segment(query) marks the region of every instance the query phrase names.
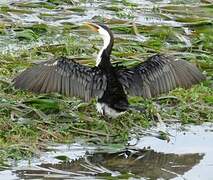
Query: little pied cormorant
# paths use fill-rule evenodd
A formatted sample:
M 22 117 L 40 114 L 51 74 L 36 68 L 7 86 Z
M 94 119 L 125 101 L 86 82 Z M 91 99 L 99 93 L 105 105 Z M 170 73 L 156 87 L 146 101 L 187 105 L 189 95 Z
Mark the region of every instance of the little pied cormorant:
M 129 105 L 127 95 L 136 96 L 141 96 L 145 98 L 150 98 L 169 91 L 177 87 L 188 88 L 197 83 L 205 79 L 204 75 L 197 69 L 197 67 L 184 60 L 178 60 L 162 55 L 155 55 L 150 57 L 144 62 L 132 68 L 124 68 L 119 66 L 113 67 L 110 61 L 110 56 L 114 40 L 111 30 L 105 25 L 87 22 L 86 25 L 88 26 L 94 31 L 99 33 L 103 39 L 104 44 L 97 57 L 96 66 L 92 67 L 85 66 L 75 62 L 75 59 L 70 59 L 63 57 L 41 63 L 40 64 L 29 68 L 24 71 L 13 80 L 15 87 L 41 93 L 57 92 L 69 96 L 76 96 L 88 101 L 92 98 L 97 98 L 97 111 L 102 114 L 114 118 L 123 113 L 128 109 Z

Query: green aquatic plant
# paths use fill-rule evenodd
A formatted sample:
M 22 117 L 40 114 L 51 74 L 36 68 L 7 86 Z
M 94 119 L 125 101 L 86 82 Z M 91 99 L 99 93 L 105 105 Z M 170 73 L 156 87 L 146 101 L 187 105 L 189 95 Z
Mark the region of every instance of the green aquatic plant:
M 130 103 L 137 107 L 138 111 L 130 110 L 114 121 L 96 114 L 94 101 L 83 103 L 80 99 L 70 98 L 56 94 L 46 95 L 40 95 L 14 89 L 11 82 L 12 78 L 30 65 L 55 57 L 62 56 L 75 57 L 81 63 L 94 66 L 94 60 L 100 45 L 100 40 L 94 34 L 90 37 L 86 30 L 74 21 L 78 18 L 80 22 L 82 15 L 86 20 L 89 9 L 84 6 L 85 1 L 51 0 L 44 2 L 24 2 L 14 3 L 14 8 L 3 5 L 0 9 L 3 15 L 4 19 L 0 26 L 0 118 L 0 161 L 10 158 L 17 159 L 25 157 L 30 157 L 46 147 L 47 142 L 53 142 L 70 143 L 79 138 L 89 143 L 98 144 L 126 144 L 129 138 L 133 133 L 140 137 L 144 130 L 159 121 L 169 121 L 173 119 L 184 124 L 193 123 L 197 124 L 208 121 L 212 122 L 213 117 L 212 108 L 213 101 L 212 96 L 213 92 L 212 87 L 213 64 L 212 47 L 213 38 L 212 25 L 212 5 L 199 5 L 195 7 L 190 4 L 184 5 L 177 5 L 167 4 L 157 7 L 155 11 L 151 8 L 145 8 L 139 5 L 132 4 L 128 1 L 114 1 L 112 5 L 97 6 L 105 13 L 110 11 L 111 19 L 101 15 L 94 16 L 92 20 L 108 23 L 115 35 L 115 45 L 112 52 L 112 59 L 115 64 L 119 63 L 129 67 L 136 64 L 150 56 L 156 53 L 165 53 L 194 63 L 206 74 L 207 80 L 200 85 L 195 86 L 190 90 L 177 89 L 156 99 L 148 100 L 137 97 L 130 98 Z M 131 12 L 135 10 L 135 17 L 139 16 L 143 13 L 148 14 L 153 18 L 160 17 L 163 21 L 156 25 L 152 23 L 145 25 L 136 20 L 129 14 L 118 13 L 117 10 L 124 7 Z M 28 14 L 32 13 L 42 20 L 42 23 L 31 23 L 27 22 L 21 23 L 14 21 L 14 17 L 9 15 L 12 12 L 22 14 Z M 163 20 L 179 22 L 181 26 L 175 27 L 165 24 Z M 73 22 L 60 23 L 66 16 L 71 17 L 76 14 Z M 19 48 L 15 51 L 11 50 L 3 51 L 6 45 L 12 45 Z M 191 45 L 187 48 L 182 36 L 190 40 Z M 71 6 L 62 10 L 58 7 L 63 4 Z M 161 138 L 167 139 L 167 135 L 161 131 Z M 140 36 L 146 37 L 141 41 Z M 18 11 L 12 11 L 18 7 Z

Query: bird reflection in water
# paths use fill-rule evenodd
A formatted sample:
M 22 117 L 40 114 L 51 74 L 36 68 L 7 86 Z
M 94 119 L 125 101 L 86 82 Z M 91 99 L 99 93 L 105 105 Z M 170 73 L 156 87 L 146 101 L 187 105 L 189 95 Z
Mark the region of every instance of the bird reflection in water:
M 190 154 L 176 154 L 172 153 L 168 154 L 156 152 L 152 150 L 148 149 L 142 150 L 126 150 L 121 152 L 111 153 L 100 152 L 88 155 L 75 161 L 69 161 L 61 163 L 55 164 L 45 164 L 41 165 L 42 169 L 40 168 L 33 170 L 32 169 L 28 170 L 27 169 L 23 170 L 16 171 L 20 178 L 33 178 L 37 177 L 43 178 L 47 177 L 64 178 L 79 178 L 94 177 L 98 179 L 99 176 L 105 178 L 113 176 L 120 177 L 141 177 L 153 179 L 163 178 L 164 179 L 170 179 L 179 176 L 181 177 L 183 174 L 190 170 L 202 160 L 205 154 L 196 153 Z

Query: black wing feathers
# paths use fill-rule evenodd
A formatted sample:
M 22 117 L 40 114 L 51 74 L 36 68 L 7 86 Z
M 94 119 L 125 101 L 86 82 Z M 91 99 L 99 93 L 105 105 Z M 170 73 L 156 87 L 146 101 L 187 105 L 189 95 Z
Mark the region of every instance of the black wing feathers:
M 24 71 L 17 77 L 14 80 L 14 84 L 16 88 L 25 89 L 35 92 L 57 92 L 69 96 L 77 96 L 82 98 L 87 101 L 96 96 L 101 97 L 106 89 L 107 81 L 106 77 L 98 67 L 92 68 L 81 65 L 70 59 L 64 58 L 60 58 L 55 60 L 43 62 Z M 154 97 L 178 87 L 188 88 L 197 83 L 205 79 L 205 76 L 192 64 L 183 60 L 175 60 L 165 56 L 160 55 L 156 55 L 151 57 L 143 63 L 135 67 L 127 69 L 120 69 L 116 70 L 117 76 L 127 94 L 135 96 L 142 96 L 146 98 Z
M 118 74 L 119 80 L 122 84 L 124 89 L 129 95 L 138 96 L 142 96 L 146 98 L 154 97 L 163 93 L 168 92 L 174 88 L 179 87 L 188 88 L 206 78 L 197 68 L 197 67 L 184 60 L 175 60 L 165 56 L 161 55 L 156 55 L 151 57 L 143 63 L 133 68 L 125 69 L 118 70 Z
M 106 87 L 106 78 L 104 74 L 97 68 L 92 68 L 81 65 L 77 63 L 73 60 L 65 58 L 60 58 L 58 59 L 44 62 L 27 69 L 14 79 L 14 86 L 17 88 L 29 90 L 35 92 L 44 93 L 53 92 L 57 92 L 69 96 L 77 96 L 82 98 L 86 101 L 89 101 L 91 98 L 102 95 Z

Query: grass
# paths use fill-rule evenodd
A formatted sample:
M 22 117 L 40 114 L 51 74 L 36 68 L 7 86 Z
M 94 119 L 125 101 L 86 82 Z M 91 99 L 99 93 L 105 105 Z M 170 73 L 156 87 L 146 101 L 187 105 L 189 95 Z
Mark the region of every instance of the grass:
M 33 63 L 56 56 L 80 57 L 79 62 L 83 64 L 94 65 L 94 56 L 101 43 L 100 39 L 90 33 L 84 28 L 75 24 L 65 24 L 55 28 L 50 25 L 44 24 L 24 25 L 16 24 L 11 27 L 15 34 L 8 30 L 8 25 L 1 25 L 2 33 L 1 38 L 10 39 L 15 38 L 11 43 L 23 44 L 24 47 L 29 44 L 33 44 L 31 48 L 21 48 L 17 51 L 1 51 L 0 57 L 0 163 L 9 158 L 18 159 L 29 157 L 35 155 L 46 147 L 47 142 L 54 142 L 69 143 L 74 141 L 79 137 L 84 139 L 87 143 L 102 144 L 111 144 L 118 143 L 125 144 L 128 140 L 132 129 L 136 128 L 142 131 L 145 128 L 152 126 L 159 120 L 169 121 L 173 119 L 179 120 L 182 124 L 193 123 L 197 124 L 213 120 L 212 75 L 213 64 L 212 47 L 212 23 L 203 24 L 192 19 L 187 18 L 187 26 L 192 33 L 188 36 L 183 27 L 170 27 L 165 25 L 157 26 L 153 25 L 149 26 L 144 25 L 119 22 L 111 22 L 111 26 L 116 36 L 112 56 L 113 62 L 120 62 L 128 66 L 134 65 L 145 59 L 149 56 L 159 52 L 173 55 L 196 64 L 207 76 L 207 80 L 199 85 L 196 85 L 189 90 L 177 89 L 156 99 L 146 100 L 140 97 L 130 97 L 130 103 L 146 110 L 142 113 L 130 110 L 120 117 L 114 120 L 104 118 L 95 111 L 95 101 L 86 103 L 76 98 L 71 98 L 55 94 L 35 94 L 28 92 L 14 89 L 11 84 L 11 79 L 17 75 L 20 71 L 28 67 Z M 45 7 L 50 10 L 56 7 L 59 1 L 48 1 L 52 3 L 34 4 L 19 4 L 19 7 Z M 181 36 L 189 38 L 191 43 L 189 48 L 181 38 Z M 136 39 L 140 34 L 147 38 L 144 42 Z M 105 9 L 112 11 L 117 9 L 114 4 L 111 8 L 108 4 Z M 127 14 L 119 14 L 115 13 L 115 16 L 129 18 Z M 174 9 L 172 7 L 163 7 L 164 10 Z M 3 7 L 0 11 L 7 12 L 7 8 Z M 130 35 L 129 39 L 121 35 Z M 136 6 L 129 4 L 130 9 Z M 76 8 L 82 11 L 82 7 Z M 162 131 L 162 139 L 165 136 Z M 179 16 L 180 21 L 184 21 Z M 2 49 L 5 45 L 1 45 Z

